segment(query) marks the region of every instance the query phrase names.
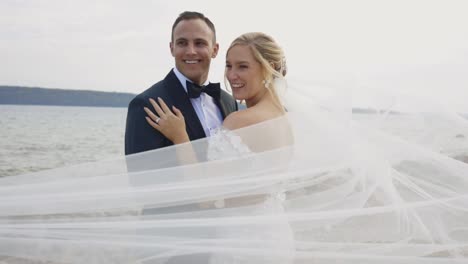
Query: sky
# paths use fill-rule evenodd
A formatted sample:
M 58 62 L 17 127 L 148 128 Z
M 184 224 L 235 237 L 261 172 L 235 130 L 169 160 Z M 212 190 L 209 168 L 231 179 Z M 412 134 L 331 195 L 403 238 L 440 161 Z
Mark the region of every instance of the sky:
M 332 85 L 325 86 L 316 84 L 338 83 L 338 93 L 351 95 L 355 106 L 393 105 L 397 98 L 411 97 L 410 104 L 421 106 L 428 101 L 468 113 L 468 1 L 395 0 L 383 1 L 306 1 L 244 0 L 228 1 L 206 0 L 141 1 L 119 0 L 29 0 L 0 0 L 0 85 L 7 85 L 139 93 L 164 77 L 175 64 L 169 49 L 171 26 L 178 14 L 187 10 L 203 12 L 215 23 L 220 50 L 218 57 L 211 64 L 210 81 L 223 82 L 225 52 L 231 41 L 243 33 L 255 31 L 265 32 L 275 38 L 285 51 L 288 67 L 288 80 L 291 86 L 304 86 L 319 97 L 328 97 Z

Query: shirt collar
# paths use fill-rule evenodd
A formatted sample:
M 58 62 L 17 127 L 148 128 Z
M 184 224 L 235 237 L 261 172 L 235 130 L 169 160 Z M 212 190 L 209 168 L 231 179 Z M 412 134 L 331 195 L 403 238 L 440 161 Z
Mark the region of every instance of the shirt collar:
M 185 91 L 186 92 L 187 92 L 187 88 L 186 81 L 193 82 L 186 77 L 175 67 L 174 66 L 173 71 L 178 79 L 182 85 Z M 203 85 L 205 85 L 209 84 L 209 83 L 208 79 Z

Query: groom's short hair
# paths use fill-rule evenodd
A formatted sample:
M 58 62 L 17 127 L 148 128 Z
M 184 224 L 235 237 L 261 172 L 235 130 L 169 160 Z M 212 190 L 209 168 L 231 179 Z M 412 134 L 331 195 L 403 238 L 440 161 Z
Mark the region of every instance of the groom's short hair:
M 198 12 L 190 11 L 186 11 L 182 13 L 181 13 L 175 21 L 172 27 L 171 36 L 171 41 L 173 41 L 174 34 L 174 30 L 178 23 L 182 21 L 183 20 L 200 19 L 204 21 L 212 31 L 213 33 L 213 43 L 217 42 L 216 41 L 216 32 L 214 24 L 212 23 L 210 19 L 203 14 Z

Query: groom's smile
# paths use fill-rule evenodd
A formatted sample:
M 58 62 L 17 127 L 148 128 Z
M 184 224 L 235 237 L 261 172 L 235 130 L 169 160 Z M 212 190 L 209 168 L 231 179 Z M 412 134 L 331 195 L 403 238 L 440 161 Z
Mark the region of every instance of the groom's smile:
M 196 64 L 202 61 L 200 60 L 185 60 L 184 62 L 187 64 Z

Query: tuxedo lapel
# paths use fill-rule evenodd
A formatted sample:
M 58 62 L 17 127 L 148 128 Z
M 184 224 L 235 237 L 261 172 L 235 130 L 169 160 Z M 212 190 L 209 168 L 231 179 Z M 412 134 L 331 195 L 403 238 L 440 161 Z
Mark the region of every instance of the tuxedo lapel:
M 218 97 L 213 97 L 213 100 L 220 111 L 223 119 L 227 116 L 228 110 L 228 109 L 224 102 L 223 101 L 223 96 L 221 92 Z M 217 85 L 219 90 L 220 88 L 221 90 L 219 83 L 213 83 L 210 85 Z
M 206 136 L 204 130 L 200 121 L 191 103 L 189 98 L 182 85 L 172 70 L 167 76 L 165 80 L 167 88 L 175 106 L 180 109 L 184 116 L 186 124 L 187 132 L 191 140 L 199 139 Z
M 229 114 L 233 112 L 238 110 L 236 101 L 235 100 L 231 95 L 226 92 L 221 90 L 221 94 L 220 95 L 219 100 L 215 100 L 215 102 L 219 108 L 222 114 L 224 120 Z
M 226 117 L 228 112 L 228 109 L 226 105 L 222 99 L 221 96 L 219 99 L 215 99 L 214 101 L 215 103 L 218 107 L 219 108 L 222 115 L 223 121 Z

